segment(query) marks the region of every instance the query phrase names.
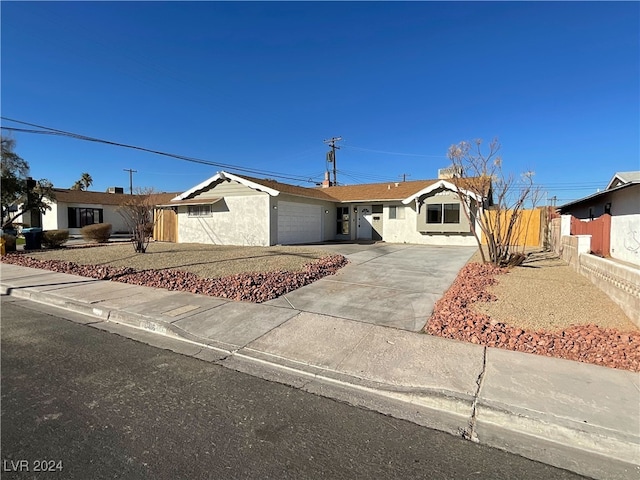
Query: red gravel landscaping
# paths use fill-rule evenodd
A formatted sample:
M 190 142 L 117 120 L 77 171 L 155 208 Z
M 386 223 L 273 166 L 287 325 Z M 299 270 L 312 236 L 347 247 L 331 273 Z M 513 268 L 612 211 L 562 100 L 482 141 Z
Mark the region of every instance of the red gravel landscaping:
M 560 332 L 532 331 L 514 327 L 494 320 L 484 314 L 474 311 L 470 306 L 476 302 L 489 302 L 496 299 L 486 288 L 496 283 L 496 276 L 509 273 L 507 269 L 476 263 L 469 263 L 459 273 L 454 283 L 446 293 L 435 305 L 434 310 L 423 331 L 430 334 L 492 347 L 556 357 L 638 372 L 640 368 L 640 333 L 619 331 L 611 328 L 603 329 L 594 324 L 573 326 Z
M 2 262 L 26 267 L 42 269 L 104 280 L 109 280 L 132 284 L 200 294 L 240 301 L 259 303 L 273 299 L 327 276 L 334 274 L 349 262 L 343 255 L 334 255 L 322 258 L 306 265 L 302 271 L 288 271 L 245 273 L 214 279 L 200 277 L 194 273 L 171 269 L 139 271 L 132 268 L 120 268 L 105 266 L 81 265 L 76 263 L 57 260 L 38 260 L 21 253 L 11 253 L 2 257 Z

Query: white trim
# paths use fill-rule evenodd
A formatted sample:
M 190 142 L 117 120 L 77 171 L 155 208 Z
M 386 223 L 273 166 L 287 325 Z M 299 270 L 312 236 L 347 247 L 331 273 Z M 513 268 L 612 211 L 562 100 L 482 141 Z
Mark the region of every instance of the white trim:
M 474 198 L 478 202 L 482 201 L 482 196 L 476 194 L 468 190 L 460 189 L 452 183 L 444 180 L 440 180 L 433 184 L 428 186 L 407 198 L 401 201 L 405 205 L 411 203 L 411 201 L 415 200 L 417 205 L 419 197 L 423 195 L 428 194 L 440 188 L 444 188 L 456 192 L 461 191 L 466 197 L 470 197 Z
M 281 193 L 278 191 L 251 181 L 247 180 L 242 177 L 222 171 L 212 177 L 179 195 L 170 201 L 177 201 L 182 200 L 188 197 L 192 194 L 198 191 L 206 188 L 213 183 L 219 180 L 230 180 L 235 181 L 252 189 L 267 193 L 271 196 L 277 196 Z
M 620 180 L 620 184 L 623 184 L 640 181 L 640 171 L 628 171 L 626 172 L 616 172 L 607 185 L 605 190 L 609 190 L 616 187 L 613 186 L 616 180 Z

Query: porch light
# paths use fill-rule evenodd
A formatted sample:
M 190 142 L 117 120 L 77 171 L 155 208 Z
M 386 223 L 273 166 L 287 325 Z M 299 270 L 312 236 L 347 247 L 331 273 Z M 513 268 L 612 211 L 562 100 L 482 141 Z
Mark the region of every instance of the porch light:
M 325 210 L 325 214 L 329 214 L 329 210 Z
M 357 211 L 357 207 L 354 207 L 353 209 L 354 213 L 357 213 L 358 209 Z

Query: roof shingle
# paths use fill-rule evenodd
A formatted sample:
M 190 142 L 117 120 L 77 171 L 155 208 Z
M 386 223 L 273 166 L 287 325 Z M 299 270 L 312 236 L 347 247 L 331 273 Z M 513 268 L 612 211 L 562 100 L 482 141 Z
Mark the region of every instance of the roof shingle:
M 54 188 L 53 190 L 57 202 L 96 205 L 120 205 L 132 196 L 128 194 L 112 193 L 88 191 L 66 189 Z M 177 195 L 176 193 L 154 193 L 152 195 L 154 204 L 169 203 L 169 201 Z

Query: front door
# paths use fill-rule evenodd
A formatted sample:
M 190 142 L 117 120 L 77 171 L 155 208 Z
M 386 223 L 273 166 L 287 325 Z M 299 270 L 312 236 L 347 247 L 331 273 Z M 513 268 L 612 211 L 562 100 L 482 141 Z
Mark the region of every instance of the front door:
M 372 210 L 371 205 L 358 205 L 357 222 L 357 239 L 362 240 L 372 240 Z

